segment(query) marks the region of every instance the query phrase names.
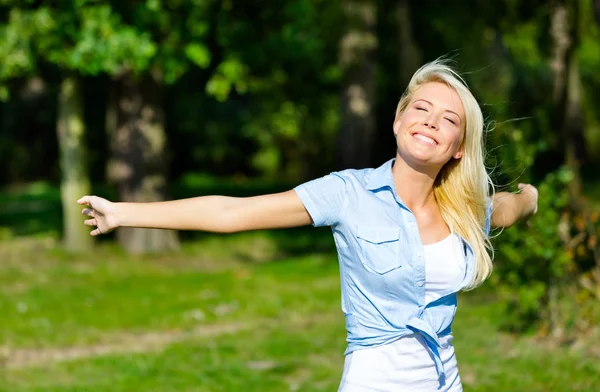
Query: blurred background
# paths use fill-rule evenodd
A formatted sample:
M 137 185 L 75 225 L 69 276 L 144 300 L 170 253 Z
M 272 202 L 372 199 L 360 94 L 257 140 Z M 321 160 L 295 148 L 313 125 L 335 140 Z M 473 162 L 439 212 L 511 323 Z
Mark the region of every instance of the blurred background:
M 329 229 L 304 228 L 223 235 L 124 228 L 94 241 L 75 201 L 86 193 L 123 201 L 152 201 L 212 194 L 247 196 L 280 191 L 338 169 L 376 167 L 395 155 L 392 125 L 396 105 L 413 72 L 424 63 L 444 55 L 452 59 L 481 104 L 487 123 L 487 163 L 499 191 L 515 191 L 518 182 L 531 182 L 540 188 L 539 213 L 529 222 L 494 234 L 495 274 L 482 288 L 461 295 L 455 327 L 455 346 L 466 391 L 600 391 L 600 223 L 600 0 L 421 0 L 174 0 L 100 1 L 0 0 L 0 269 L 0 391 L 336 391 L 342 372 L 345 337 L 335 250 Z

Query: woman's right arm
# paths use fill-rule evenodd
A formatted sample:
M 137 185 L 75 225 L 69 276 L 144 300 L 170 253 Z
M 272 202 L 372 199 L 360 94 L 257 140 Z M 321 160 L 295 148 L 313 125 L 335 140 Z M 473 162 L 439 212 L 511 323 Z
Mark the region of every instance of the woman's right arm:
M 77 202 L 86 206 L 81 213 L 91 218 L 85 221 L 86 225 L 97 227 L 90 234 L 94 236 L 106 233 L 120 227 L 158 228 L 162 229 L 193 230 L 227 233 L 262 229 L 295 227 L 311 224 L 312 220 L 294 189 L 285 192 L 244 198 L 221 196 L 206 196 L 170 201 L 143 203 L 114 203 L 96 196 L 84 196 Z

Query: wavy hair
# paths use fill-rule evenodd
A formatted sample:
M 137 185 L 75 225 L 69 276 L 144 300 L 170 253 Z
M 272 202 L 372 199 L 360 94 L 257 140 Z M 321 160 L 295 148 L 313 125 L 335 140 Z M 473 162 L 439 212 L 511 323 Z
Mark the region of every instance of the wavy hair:
M 470 290 L 482 284 L 490 275 L 492 271 L 493 248 L 486 232 L 484 231 L 489 200 L 494 190 L 494 185 L 485 167 L 484 137 L 484 118 L 479 104 L 458 72 L 451 68 L 448 60 L 441 58 L 424 65 L 415 72 L 397 106 L 396 121 L 407 107 L 414 93 L 423 85 L 430 82 L 443 82 L 459 94 L 465 113 L 465 134 L 462 142 L 463 156 L 459 159 L 452 158 L 442 168 L 435 179 L 433 191 L 444 220 L 452 232 L 461 235 L 472 247 L 475 260 L 475 269 L 471 280 L 465 289 Z

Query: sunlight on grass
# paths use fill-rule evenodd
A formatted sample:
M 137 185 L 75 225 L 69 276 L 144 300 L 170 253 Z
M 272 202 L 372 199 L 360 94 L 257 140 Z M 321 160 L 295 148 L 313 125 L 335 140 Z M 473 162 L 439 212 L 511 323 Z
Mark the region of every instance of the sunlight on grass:
M 248 233 L 240 236 L 207 236 L 201 241 L 185 244 L 181 252 L 154 256 L 128 256 L 111 245 L 100 246 L 92 255 L 69 255 L 57 249 L 55 241 L 32 240 L 19 248 L 16 241 L 0 267 L 0 335 L 4 367 L 0 390 L 17 391 L 336 391 L 342 371 L 345 342 L 344 320 L 340 308 L 338 267 L 334 253 L 287 253 L 272 243 L 281 240 L 268 233 Z M 597 360 L 577 351 L 537 344 L 532 337 L 515 337 L 500 332 L 496 315 L 502 310 L 490 293 L 483 290 L 461 295 L 455 328 L 455 343 L 465 391 L 600 391 L 600 366 Z

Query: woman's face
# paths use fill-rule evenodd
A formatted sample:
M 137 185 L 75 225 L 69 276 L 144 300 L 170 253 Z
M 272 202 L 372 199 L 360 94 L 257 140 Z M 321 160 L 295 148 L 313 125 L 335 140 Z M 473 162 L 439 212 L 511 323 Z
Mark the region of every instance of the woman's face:
M 418 166 L 432 168 L 438 171 L 452 158 L 459 159 L 462 155 L 461 147 L 465 128 L 465 116 L 462 102 L 458 94 L 450 87 L 444 83 L 438 82 L 431 82 L 423 85 L 413 94 L 409 103 L 404 111 L 396 120 L 393 126 L 400 157 L 408 163 Z

